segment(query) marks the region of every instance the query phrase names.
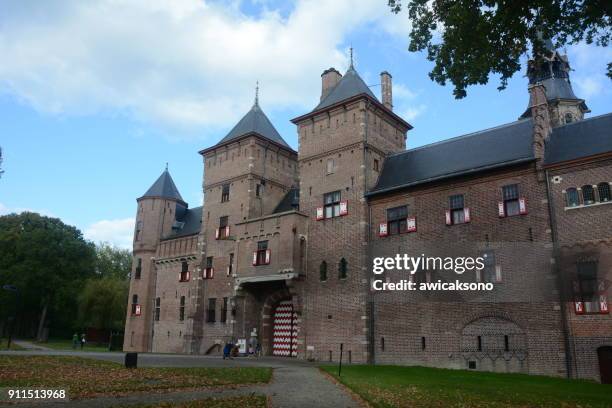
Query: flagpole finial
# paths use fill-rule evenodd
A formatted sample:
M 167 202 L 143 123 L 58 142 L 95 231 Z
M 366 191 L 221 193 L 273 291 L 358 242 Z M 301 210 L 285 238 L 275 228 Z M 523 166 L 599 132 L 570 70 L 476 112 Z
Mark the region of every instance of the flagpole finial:
M 259 81 L 256 81 L 255 96 L 255 98 L 254 105 L 257 106 L 259 105 Z
M 166 162 L 165 166 L 165 170 L 167 173 L 168 169 L 168 162 Z
M 353 48 L 351 44 L 350 51 L 350 68 L 354 68 L 353 61 Z

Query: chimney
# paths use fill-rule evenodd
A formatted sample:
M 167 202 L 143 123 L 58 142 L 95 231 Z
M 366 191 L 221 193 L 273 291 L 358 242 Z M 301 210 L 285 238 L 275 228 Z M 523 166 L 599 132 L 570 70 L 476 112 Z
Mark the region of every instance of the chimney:
M 547 141 L 552 131 L 548 104 L 544 85 L 540 82 L 529 85 L 528 89 L 530 97 L 529 104 L 529 108 L 531 111 L 531 115 L 533 122 L 533 142 L 534 156 L 538 159 L 543 159 L 544 155 L 545 142 Z
M 331 67 L 323 72 L 321 76 L 322 78 L 322 87 L 321 100 L 323 100 L 335 86 L 340 80 L 342 76 L 335 68 Z
M 383 105 L 389 109 L 389 110 L 393 110 L 392 95 L 392 78 L 391 74 L 386 71 L 382 71 L 380 75 L 381 81 L 381 97 Z

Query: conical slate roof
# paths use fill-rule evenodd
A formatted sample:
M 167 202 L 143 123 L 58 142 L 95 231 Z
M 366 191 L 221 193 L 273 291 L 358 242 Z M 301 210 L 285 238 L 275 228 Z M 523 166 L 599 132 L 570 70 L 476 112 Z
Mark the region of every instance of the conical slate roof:
M 167 169 L 166 169 L 147 191 L 141 198 L 150 197 L 157 197 L 173 199 L 184 202 L 171 176 Z
M 333 105 L 341 101 L 360 94 L 366 94 L 376 100 L 378 100 L 374 94 L 359 75 L 352 65 L 351 65 L 345 74 L 329 93 L 320 102 L 312 111 L 316 111 Z
M 253 106 L 246 114 L 222 140 L 217 144 L 220 145 L 250 133 L 255 133 L 284 147 L 291 149 L 291 148 L 281 136 L 268 118 L 262 110 L 256 100 Z

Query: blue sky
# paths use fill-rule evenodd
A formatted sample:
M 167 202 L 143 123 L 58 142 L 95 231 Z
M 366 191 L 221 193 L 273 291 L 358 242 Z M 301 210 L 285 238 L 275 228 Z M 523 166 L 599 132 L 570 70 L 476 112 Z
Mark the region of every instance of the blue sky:
M 499 93 L 497 79 L 492 77 L 488 85 L 469 88 L 467 99 L 454 100 L 451 88 L 431 83 L 427 74 L 433 65 L 422 54 L 407 53 L 409 23 L 405 15 L 391 15 L 384 0 L 334 1 L 313 0 L 286 2 L 261 1 L 205 2 L 199 0 L 65 1 L 45 2 L 0 0 L 0 145 L 3 149 L 5 173 L 0 181 L 0 214 L 28 209 L 55 216 L 80 228 L 90 240 L 105 240 L 124 247 L 130 247 L 136 198 L 144 193 L 169 162 L 170 171 L 185 200 L 195 207 L 201 203 L 202 163 L 197 151 L 218 141 L 249 108 L 253 100 L 255 81 L 260 80 L 260 104 L 288 143 L 297 149 L 296 131 L 288 120 L 311 110 L 318 102 L 321 72 L 332 65 L 343 72 L 348 65 L 348 47 L 354 46 L 356 68 L 378 96 L 378 74 L 385 69 L 393 74 L 395 110 L 415 127 L 407 136 L 410 148 L 516 120 L 527 105 L 526 79 L 522 73 L 514 75 L 505 91 Z M 612 88 L 605 74 L 605 64 L 612 60 L 612 51 L 582 44 L 566 49 L 574 71 L 571 75 L 576 95 L 586 99 L 593 116 L 612 111 Z

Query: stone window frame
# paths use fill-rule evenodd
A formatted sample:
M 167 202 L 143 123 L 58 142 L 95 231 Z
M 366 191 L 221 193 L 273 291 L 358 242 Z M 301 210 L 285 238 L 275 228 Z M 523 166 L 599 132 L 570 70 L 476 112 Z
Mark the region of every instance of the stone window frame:
M 155 303 L 154 320 L 156 321 L 160 321 L 161 309 L 161 299 L 160 297 L 156 297 L 155 299 Z
M 328 278 L 328 271 L 327 262 L 324 260 L 320 263 L 319 268 L 319 281 L 322 282 L 327 282 Z
M 181 296 L 180 298 L 179 309 L 179 321 L 184 321 L 185 319 L 185 310 L 186 298 L 185 296 Z
M 230 183 L 226 183 L 221 186 L 221 192 L 222 190 L 221 197 L 221 202 L 224 203 L 229 201 L 230 199 Z
M 346 260 L 346 258 L 342 257 L 338 263 L 338 278 L 341 280 L 346 280 L 348 277 L 348 263 Z
M 562 191 L 564 205 L 564 209 L 568 210 L 608 204 L 612 204 L 612 196 L 611 192 L 612 188 L 612 183 L 604 181 L 594 185 L 586 184 L 580 187 L 571 186 L 563 190 Z M 587 190 L 592 192 L 592 200 L 586 201 L 584 191 L 586 186 Z M 570 202 L 570 191 L 573 195 L 575 190 L 578 200 Z M 574 202 L 578 203 L 574 205 L 569 205 Z

